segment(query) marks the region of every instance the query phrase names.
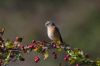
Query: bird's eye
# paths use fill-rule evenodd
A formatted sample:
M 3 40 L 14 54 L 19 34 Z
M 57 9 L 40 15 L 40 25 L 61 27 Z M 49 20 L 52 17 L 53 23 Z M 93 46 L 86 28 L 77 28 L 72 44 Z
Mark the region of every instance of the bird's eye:
M 47 23 L 47 27 L 49 24 L 51 23 Z
M 45 25 L 47 26 L 52 24 L 51 23 L 50 21 L 49 21 L 47 21 Z
M 49 24 L 50 23 L 46 24 L 49 25 Z

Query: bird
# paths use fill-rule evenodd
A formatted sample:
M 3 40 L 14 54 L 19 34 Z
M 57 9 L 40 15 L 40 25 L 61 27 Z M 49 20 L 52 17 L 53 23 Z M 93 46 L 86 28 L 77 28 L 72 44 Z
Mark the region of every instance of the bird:
M 58 45 L 62 45 L 63 43 L 62 37 L 60 32 L 58 28 L 53 21 L 47 21 L 45 24 L 45 25 L 47 28 L 47 34 L 50 40 L 51 40 Z

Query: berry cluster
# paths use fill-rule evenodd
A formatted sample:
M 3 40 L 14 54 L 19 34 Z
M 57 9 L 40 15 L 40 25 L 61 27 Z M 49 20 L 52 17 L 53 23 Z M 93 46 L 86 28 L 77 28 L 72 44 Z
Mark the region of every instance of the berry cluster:
M 80 66 L 85 64 L 95 66 L 100 66 L 100 60 L 96 60 L 96 61 L 91 60 L 89 56 L 81 50 L 77 48 L 72 48 L 65 45 L 61 45 L 57 46 L 57 44 L 53 42 L 40 41 L 36 41 L 34 40 L 29 44 L 25 46 L 22 44 L 22 42 L 23 38 L 19 37 L 16 37 L 14 41 L 8 40 L 5 41 L 2 37 L 4 32 L 4 28 L 1 28 L 0 31 L 0 66 L 4 66 L 8 64 L 10 63 L 8 62 L 15 62 L 16 60 L 23 61 L 26 59 L 23 57 L 23 53 L 28 53 L 32 51 L 37 52 L 37 53 L 42 55 L 43 56 L 43 60 L 46 60 L 49 56 L 50 52 L 48 51 L 52 50 L 54 51 L 51 51 L 53 58 L 56 59 L 58 58 L 58 53 L 62 52 L 64 52 L 62 53 L 66 55 L 63 57 L 64 61 L 70 64 L 71 65 Z M 34 62 L 38 63 L 41 59 L 39 56 L 36 56 L 32 59 L 34 59 Z

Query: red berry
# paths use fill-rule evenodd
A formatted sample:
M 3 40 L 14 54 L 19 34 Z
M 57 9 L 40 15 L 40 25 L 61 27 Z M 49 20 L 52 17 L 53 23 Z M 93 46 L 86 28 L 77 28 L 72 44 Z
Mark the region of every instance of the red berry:
M 81 66 L 78 64 L 74 65 L 77 66 Z
M 34 49 L 35 48 L 34 44 L 31 44 L 28 46 L 30 49 Z
M 36 57 L 35 55 L 34 60 L 37 64 L 40 60 L 41 59 L 37 56 Z
M 19 42 L 22 42 L 22 39 L 24 38 L 18 37 L 17 36 L 15 40 Z
M 70 55 L 67 55 L 64 57 L 64 61 L 67 61 L 69 59 Z
M 57 54 L 54 54 L 54 59 L 57 59 Z
M 57 59 L 57 53 L 56 52 L 52 52 L 54 59 Z
M 19 47 L 22 51 L 24 49 L 24 45 L 20 45 Z
M 35 43 L 37 41 L 33 40 L 32 39 L 32 43 Z

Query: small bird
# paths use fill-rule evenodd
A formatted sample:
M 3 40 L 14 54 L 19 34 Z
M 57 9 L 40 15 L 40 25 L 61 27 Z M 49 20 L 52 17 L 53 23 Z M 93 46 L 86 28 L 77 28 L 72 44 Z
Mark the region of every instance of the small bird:
M 60 32 L 58 28 L 54 23 L 55 22 L 49 21 L 48 20 L 45 24 L 45 25 L 47 28 L 47 33 L 49 38 L 58 45 L 62 45 L 63 43 L 63 42 Z

